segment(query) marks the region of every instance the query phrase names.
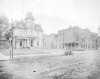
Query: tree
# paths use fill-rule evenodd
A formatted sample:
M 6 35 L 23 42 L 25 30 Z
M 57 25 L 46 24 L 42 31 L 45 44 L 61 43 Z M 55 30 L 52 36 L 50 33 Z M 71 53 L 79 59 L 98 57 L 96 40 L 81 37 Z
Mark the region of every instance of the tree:
M 4 16 L 0 16 L 0 37 L 1 39 L 3 35 L 4 36 L 6 32 L 9 27 L 9 22 L 8 18 Z
M 12 33 L 13 31 L 16 27 L 15 23 L 13 22 L 11 23 L 10 24 L 11 27 L 6 31 L 5 36 L 8 41 L 10 37 L 11 39 L 12 37 Z

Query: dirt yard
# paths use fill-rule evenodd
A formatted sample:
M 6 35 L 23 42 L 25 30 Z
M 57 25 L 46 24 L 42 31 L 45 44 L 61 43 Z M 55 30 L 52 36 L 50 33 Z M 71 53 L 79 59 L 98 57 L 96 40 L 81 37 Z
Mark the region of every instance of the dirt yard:
M 65 55 L 54 56 L 56 55 L 52 56 L 47 55 L 45 56 L 36 56 L 32 57 L 31 55 L 31 57 L 27 56 L 29 57 L 24 57 L 18 58 L 12 61 L 13 62 L 9 61 L 9 62 L 5 64 L 4 71 L 8 73 L 12 74 L 12 79 L 72 79 L 70 78 L 75 79 L 87 79 L 97 72 L 98 72 L 98 67 L 96 66 L 97 60 L 96 61 L 98 54 L 97 56 L 96 52 L 92 51 L 86 51 L 82 52 L 74 52 L 75 54 L 71 56 L 63 56 Z M 92 79 L 91 77 L 90 79 Z

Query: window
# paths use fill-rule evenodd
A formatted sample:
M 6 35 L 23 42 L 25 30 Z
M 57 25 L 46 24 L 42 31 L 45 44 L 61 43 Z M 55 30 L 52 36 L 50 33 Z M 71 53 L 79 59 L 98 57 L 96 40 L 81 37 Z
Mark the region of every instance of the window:
M 37 43 L 37 46 L 39 46 L 39 40 Z
M 20 41 L 20 45 L 22 48 L 22 41 Z

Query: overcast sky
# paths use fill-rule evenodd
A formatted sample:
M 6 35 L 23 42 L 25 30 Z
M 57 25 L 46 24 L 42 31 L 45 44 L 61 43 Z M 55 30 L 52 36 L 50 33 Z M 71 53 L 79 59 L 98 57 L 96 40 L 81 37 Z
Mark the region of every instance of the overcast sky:
M 69 25 L 77 25 L 83 28 L 89 28 L 91 31 L 96 32 L 97 32 L 97 28 L 100 24 L 100 0 L 0 0 L 0 15 L 5 15 L 11 19 L 11 18 L 16 19 L 20 19 L 24 17 L 27 12 L 32 11 L 33 14 L 37 22 L 37 23 L 41 24 L 43 29 L 45 33 L 49 34 L 50 33 L 56 33 L 58 29 L 68 28 Z

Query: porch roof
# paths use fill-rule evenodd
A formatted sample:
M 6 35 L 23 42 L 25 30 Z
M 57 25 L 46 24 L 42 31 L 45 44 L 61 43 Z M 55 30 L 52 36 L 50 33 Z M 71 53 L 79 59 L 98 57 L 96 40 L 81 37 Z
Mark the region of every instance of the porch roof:
M 26 30 L 28 29 L 24 30 L 20 29 L 15 29 L 13 33 L 14 33 L 14 36 L 21 37 L 33 37 L 37 36 L 37 33 L 35 31 L 31 30 Z

